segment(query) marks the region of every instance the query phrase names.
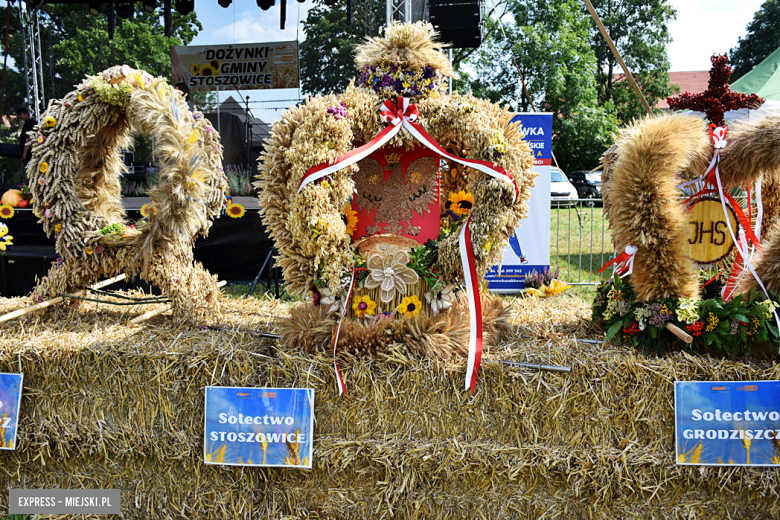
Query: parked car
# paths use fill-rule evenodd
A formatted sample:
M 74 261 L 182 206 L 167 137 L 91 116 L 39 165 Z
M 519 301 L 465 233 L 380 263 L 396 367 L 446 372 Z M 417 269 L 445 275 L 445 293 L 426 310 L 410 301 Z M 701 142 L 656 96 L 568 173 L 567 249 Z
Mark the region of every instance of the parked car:
M 551 167 L 551 202 L 554 207 L 573 205 L 578 197 L 578 194 L 576 189 L 569 181 L 563 171 L 556 167 Z
M 569 174 L 570 183 L 577 189 L 579 199 L 601 199 L 601 171 L 597 171 L 593 172 L 589 171 L 574 171 Z

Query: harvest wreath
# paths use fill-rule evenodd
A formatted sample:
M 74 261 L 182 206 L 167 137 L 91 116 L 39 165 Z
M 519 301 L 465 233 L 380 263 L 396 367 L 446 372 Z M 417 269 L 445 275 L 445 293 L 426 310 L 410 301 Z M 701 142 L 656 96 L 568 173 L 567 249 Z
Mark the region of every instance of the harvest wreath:
M 261 215 L 279 250 L 278 260 L 291 293 L 313 298 L 313 304 L 295 310 L 286 337 L 291 345 L 312 334 L 294 324 L 326 321 L 342 312 L 351 311 L 343 323 L 347 337 L 344 346 L 365 342 L 357 337 L 371 336 L 375 344 L 388 344 L 392 319 L 405 318 L 429 324 L 414 334 L 429 338 L 425 351 L 440 351 L 447 358 L 466 349 L 451 345 L 445 335 L 458 324 L 441 315 L 454 312 L 463 319 L 464 306 L 456 306 L 458 289 L 465 281 L 471 324 L 469 375 L 471 388 L 478 369 L 481 334 L 478 288 L 488 266 L 500 262 L 505 244 L 527 211 L 526 201 L 533 185 L 532 156 L 519 125 L 510 123 L 514 113 L 471 95 L 445 95 L 444 76 L 454 75 L 430 24 L 393 24 L 382 38 L 372 38 L 357 48 L 356 63 L 361 72 L 358 85 L 351 84 L 343 94 L 309 97 L 303 105 L 286 111 L 274 126 L 272 136 L 261 159 L 257 187 L 260 192 Z M 442 338 L 427 333 L 442 320 L 453 322 L 439 331 Z M 334 323 L 334 348 L 341 326 Z M 295 317 L 295 313 L 311 314 L 314 318 Z M 427 348 L 438 341 L 448 347 Z M 375 328 L 375 321 L 383 320 L 387 325 Z
M 777 180 L 780 174 L 780 159 L 776 152 L 780 143 L 780 114 L 774 113 L 765 117 L 735 124 L 733 128 L 709 126 L 698 118 L 686 115 L 651 117 L 629 126 L 603 157 L 602 194 L 605 215 L 613 230 L 613 245 L 621 254 L 602 268 L 615 264 L 615 279 L 600 286 L 593 308 L 593 321 L 605 323 L 608 339 L 627 340 L 645 350 L 662 350 L 674 338 L 662 328 L 667 328 L 698 348 L 702 347 L 731 354 L 747 354 L 756 344 L 769 344 L 776 353 L 780 327 L 777 296 L 780 286 L 780 227 Z M 744 211 L 731 190 L 742 186 L 747 200 Z M 718 266 L 713 275 L 695 267 L 709 264 Z M 699 301 L 703 288 L 707 298 Z
M 199 111 L 190 112 L 182 94 L 171 87 L 165 80 L 126 66 L 115 66 L 96 76 L 90 76 L 62 99 L 52 101 L 33 135 L 32 158 L 26 169 L 32 192 L 34 211 L 48 236 L 55 235 L 57 251 L 61 258 L 35 288 L 33 298 L 39 300 L 74 291 L 99 277 L 121 273 L 136 274 L 161 288 L 172 300 L 176 320 L 201 320 L 216 309 L 219 294 L 215 279 L 199 265 L 193 265 L 192 247 L 196 235 L 207 235 L 213 218 L 217 217 L 224 205 L 226 180 L 221 170 L 222 153 L 218 135 Z M 161 165 L 160 184 L 149 191 L 152 202 L 142 219 L 134 223 L 128 222 L 121 201 L 120 178 L 124 168 L 119 151 L 130 147 L 134 131 L 153 138 Z

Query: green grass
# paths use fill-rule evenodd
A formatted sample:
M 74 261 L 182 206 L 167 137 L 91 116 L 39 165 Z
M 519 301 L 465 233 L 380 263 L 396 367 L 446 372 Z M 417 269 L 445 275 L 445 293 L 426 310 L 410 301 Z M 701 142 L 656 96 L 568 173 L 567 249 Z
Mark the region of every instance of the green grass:
M 611 238 L 612 233 L 603 217 L 603 207 L 576 207 L 551 209 L 550 232 L 550 261 L 551 269 L 560 268 L 559 278 L 570 283 L 598 283 L 601 279 L 609 277 L 611 273 L 611 267 L 599 275 L 598 271 L 602 265 L 614 256 Z
M 252 284 L 235 284 L 231 283 L 222 288 L 223 295 L 233 299 L 241 299 L 246 295 Z M 273 290 L 273 284 L 269 290 L 262 283 L 258 283 L 255 288 L 252 294 L 252 298 L 258 299 L 269 298 L 275 298 L 275 294 Z M 300 297 L 288 294 L 283 283 L 279 287 L 280 299 L 288 302 L 300 301 Z

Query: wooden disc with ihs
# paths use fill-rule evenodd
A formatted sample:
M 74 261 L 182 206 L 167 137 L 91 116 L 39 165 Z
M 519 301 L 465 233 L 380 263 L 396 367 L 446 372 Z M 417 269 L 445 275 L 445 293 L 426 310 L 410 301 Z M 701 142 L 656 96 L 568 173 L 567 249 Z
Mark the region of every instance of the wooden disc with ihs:
M 727 215 L 724 215 L 723 206 L 720 200 L 712 198 L 703 198 L 698 200 L 688 213 L 685 230 L 684 247 L 695 262 L 702 266 L 709 266 L 722 261 L 729 255 L 734 247 L 734 243 L 726 219 L 727 217 L 736 237 L 739 232 L 739 222 L 732 208 L 726 203 Z

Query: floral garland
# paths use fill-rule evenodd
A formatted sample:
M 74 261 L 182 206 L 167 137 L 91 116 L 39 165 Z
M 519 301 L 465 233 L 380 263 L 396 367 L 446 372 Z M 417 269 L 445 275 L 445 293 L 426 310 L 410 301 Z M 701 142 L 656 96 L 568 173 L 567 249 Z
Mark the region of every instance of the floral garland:
M 361 69 L 358 84 L 363 88 L 368 89 L 389 99 L 394 96 L 417 97 L 438 97 L 446 94 L 447 87 L 438 72 L 428 65 L 419 70 L 403 70 L 393 64 L 388 67 L 378 67 L 374 65 L 366 65 Z
M 645 355 L 665 352 L 667 345 L 672 345 L 680 341 L 664 327 L 669 323 L 687 331 L 693 338 L 693 342 L 687 347 L 695 351 L 711 350 L 729 355 L 748 355 L 753 347 L 759 345 L 770 345 L 776 352 L 780 334 L 773 318 L 773 309 L 780 307 L 774 294 L 771 299 L 759 298 L 753 290 L 726 302 L 719 297 L 696 301 L 690 298 L 672 298 L 651 302 L 638 302 L 631 281 L 615 277 L 599 284 L 592 309 L 592 321 L 603 324 L 607 331 L 606 340 L 624 341 L 642 349 Z

